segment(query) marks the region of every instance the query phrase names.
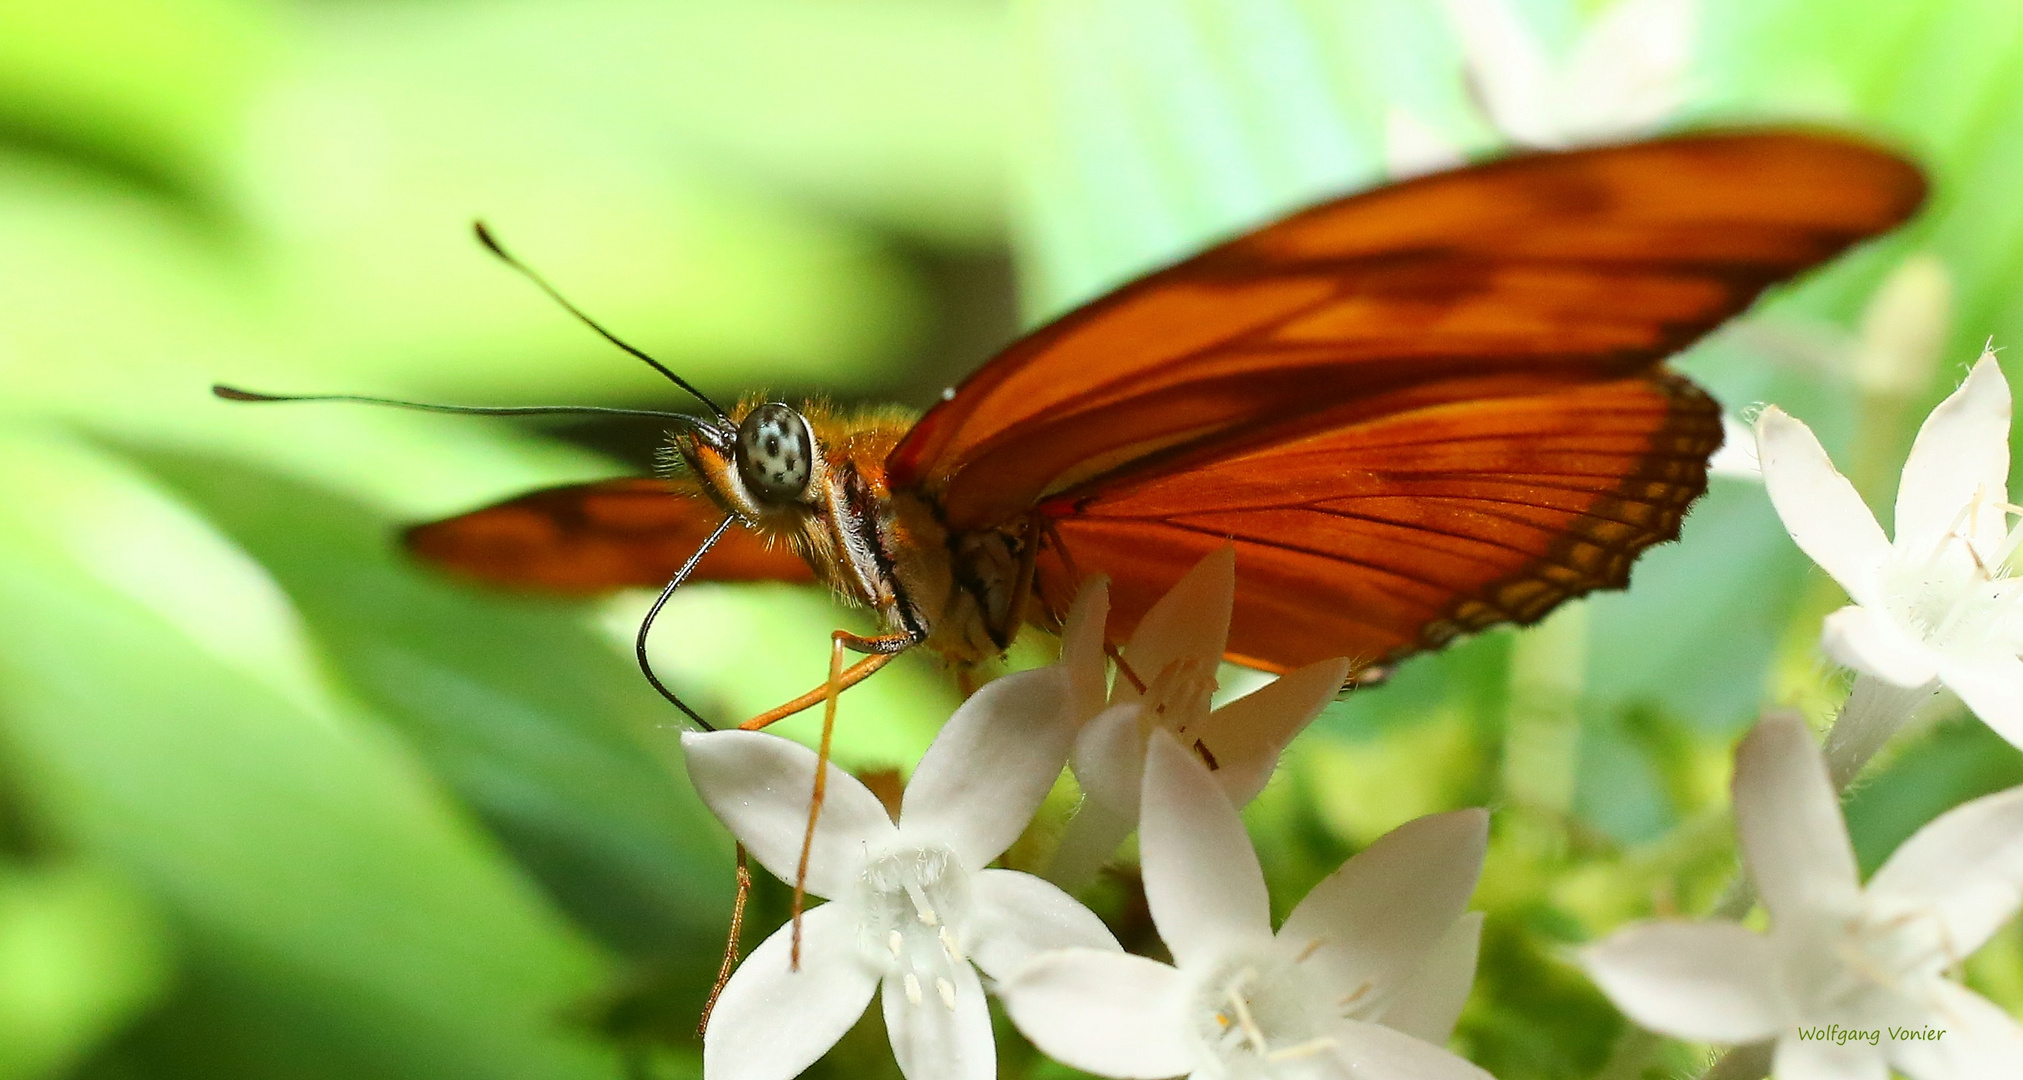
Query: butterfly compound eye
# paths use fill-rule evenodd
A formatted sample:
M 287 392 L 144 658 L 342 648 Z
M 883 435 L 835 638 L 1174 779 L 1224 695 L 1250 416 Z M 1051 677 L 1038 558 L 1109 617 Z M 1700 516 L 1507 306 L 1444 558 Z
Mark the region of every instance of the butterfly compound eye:
M 780 503 L 797 501 L 806 493 L 811 478 L 812 436 L 806 421 L 797 411 L 783 404 L 768 403 L 755 407 L 740 423 L 736 452 L 737 465 L 741 477 L 753 494 L 764 501 Z

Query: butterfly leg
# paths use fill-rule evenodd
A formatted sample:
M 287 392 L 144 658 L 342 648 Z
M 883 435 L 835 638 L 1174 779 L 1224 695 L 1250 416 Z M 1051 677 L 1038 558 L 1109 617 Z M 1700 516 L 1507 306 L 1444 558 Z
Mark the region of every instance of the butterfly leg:
M 991 638 L 1003 648 L 1008 648 L 1024 625 L 1030 601 L 1035 591 L 1036 574 L 1042 529 L 1046 524 L 1045 519 L 1036 513 L 1028 517 L 1024 544 L 1020 551 L 1007 602 L 999 624 L 987 628 Z
M 791 910 L 793 927 L 789 969 L 798 971 L 802 939 L 802 916 L 805 897 L 805 880 L 811 855 L 813 838 L 824 801 L 837 702 L 844 687 L 844 649 L 886 648 L 890 650 L 874 654 L 851 669 L 870 666 L 866 674 L 881 667 L 900 651 L 914 643 L 909 635 L 892 635 L 866 639 L 839 629 L 832 634 L 832 651 L 828 681 L 823 688 L 825 706 L 807 824 L 797 867 Z
M 736 847 L 735 875 L 736 879 L 736 892 L 726 948 L 719 972 L 702 1010 L 697 1029 L 698 1036 L 706 1034 L 709 1021 L 718 1000 L 732 973 L 740 952 L 742 925 L 752 881 L 748 866 L 748 859 L 745 847 L 740 842 Z
M 835 653 L 838 657 L 842 648 L 871 655 L 842 671 L 836 678 L 792 700 L 749 719 L 739 725 L 739 730 L 759 730 L 781 719 L 793 715 L 824 701 L 830 694 L 832 684 L 837 692 L 850 688 L 881 668 L 899 653 L 919 642 L 908 634 L 883 635 L 866 638 L 840 630 L 834 632 Z

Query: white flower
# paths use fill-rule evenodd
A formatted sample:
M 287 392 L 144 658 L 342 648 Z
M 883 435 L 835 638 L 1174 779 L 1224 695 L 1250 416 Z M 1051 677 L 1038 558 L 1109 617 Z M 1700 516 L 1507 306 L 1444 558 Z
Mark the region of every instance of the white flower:
M 1520 145 L 1553 148 L 1640 135 L 1657 126 L 1684 102 L 1697 16 L 1695 0 L 1617 0 L 1588 25 L 1564 61 L 1555 65 L 1506 0 L 1447 0 L 1447 8 L 1488 116 L 1498 129 Z
M 1725 412 L 1721 418 L 1724 434 L 1723 444 L 1707 462 L 1708 475 L 1759 483 L 1763 480 L 1761 466 L 1758 457 L 1754 429 Z
M 1508 140 L 1524 147 L 1558 148 L 1638 136 L 1655 129 L 1685 102 L 1697 20 L 1697 0 L 1616 0 L 1588 25 L 1564 60 L 1555 63 L 1508 0 L 1446 0 L 1445 6 L 1463 51 L 1469 82 L 1488 121 Z M 1459 161 L 1459 155 L 1412 118 L 1395 112 L 1386 118 L 1386 149 L 1393 176 L 1406 176 Z
M 901 1071 L 912 1080 L 989 1080 L 995 1069 L 994 1043 L 977 968 L 997 979 L 1043 949 L 1071 946 L 1114 951 L 1118 945 L 1096 917 L 1057 888 L 1029 874 L 985 867 L 1015 841 L 1060 773 L 1072 729 L 1066 671 L 1046 668 L 1003 677 L 974 694 L 951 718 L 913 773 L 896 825 L 865 785 L 832 765 L 805 875 L 808 893 L 831 900 L 805 912 L 800 968 L 790 967 L 791 925 L 773 934 L 740 966 L 716 1005 L 703 1042 L 705 1080 L 788 1080 L 814 1062 L 856 1022 L 882 981 L 884 1016 Z M 816 755 L 794 742 L 757 732 L 726 731 L 683 735 L 690 777 L 709 807 L 765 867 L 783 880 L 794 881 L 806 825 Z
M 1730 922 L 1651 922 L 1627 928 L 1581 954 L 1588 972 L 1620 1009 L 1645 1027 L 1686 1039 L 1727 1044 L 1775 1040 L 1775 1075 L 1782 1080 L 1883 1080 L 1890 1066 L 1917 1080 L 1991 1080 L 2014 1076 L 2023 1056 L 2023 1029 L 1994 1005 L 1943 976 L 2014 915 L 2023 899 L 2023 787 L 1978 799 L 1941 816 L 1904 843 L 1863 889 L 1825 764 L 1804 722 L 1792 715 L 1762 720 L 1738 751 L 1734 785 L 1735 818 L 1745 860 L 1771 918 L 1767 936 Z
M 1235 808 L 1196 755 L 1162 732 L 1152 737 L 1143 786 L 1141 849 L 1147 902 L 1176 966 L 1118 952 L 1072 948 L 1044 954 L 1004 981 L 999 992 L 1013 1021 L 1042 1051 L 1073 1067 L 1110 1077 L 1151 1078 L 1188 1074 L 1205 1078 L 1325 1077 L 1364 1080 L 1486 1080 L 1487 1073 L 1442 1049 L 1472 983 L 1481 919 L 1462 913 L 1481 867 L 1486 841 L 1486 813 L 1476 810 L 1423 817 L 1388 834 L 1315 887 L 1273 935 L 1262 872 Z
M 1107 707 L 1102 707 L 1102 626 L 1108 608 L 1104 582 L 1097 580 L 1085 588 L 1063 634 L 1063 664 L 1076 684 L 1077 710 L 1090 718 L 1075 740 L 1071 765 L 1087 797 L 1063 842 L 1063 860 L 1052 877 L 1071 886 L 1106 859 L 1137 822 L 1147 739 L 1154 730 L 1168 730 L 1208 762 L 1227 797 L 1241 807 L 1262 791 L 1286 746 L 1338 694 L 1352 666 L 1348 658 L 1320 661 L 1289 673 L 1217 709 L 1210 709 L 1234 604 L 1235 550 L 1226 546 L 1206 556 L 1145 614 L 1121 654 L 1132 675 L 1144 683 L 1143 692 L 1121 671 L 1113 681 Z
M 2005 739 L 2023 746 L 2023 578 L 2015 576 L 2014 562 L 2023 527 L 2008 529 L 2007 487 L 2011 393 L 1991 352 L 1983 355 L 1963 385 L 1928 416 L 1904 466 L 1896 503 L 1894 542 L 1887 539 L 1851 484 L 1835 470 L 1809 427 L 1772 407 L 1757 420 L 1757 441 L 1768 493 L 1790 535 L 1801 549 L 1840 583 L 1854 603 L 1828 616 L 1821 645 L 1835 661 L 1899 687 L 1916 688 L 1938 679 Z
M 1456 168 L 1465 164 L 1467 159 L 1459 147 L 1447 140 L 1406 110 L 1393 106 L 1386 111 L 1383 143 L 1388 175 L 1395 180 Z

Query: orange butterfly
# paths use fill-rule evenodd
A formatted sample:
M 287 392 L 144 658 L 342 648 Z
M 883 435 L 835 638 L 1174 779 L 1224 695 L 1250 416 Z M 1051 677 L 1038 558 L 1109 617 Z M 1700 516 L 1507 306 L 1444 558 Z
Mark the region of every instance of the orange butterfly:
M 1240 569 L 1228 658 L 1274 671 L 1342 655 L 1381 665 L 1501 622 L 1533 623 L 1566 598 L 1624 585 L 1637 554 L 1676 535 L 1722 436 L 1718 405 L 1660 362 L 1747 307 L 1761 291 L 1907 219 L 1926 190 L 1916 167 L 1869 145 L 1824 133 L 1764 132 L 1695 135 L 1569 152 L 1526 154 L 1384 187 L 1310 208 L 1132 283 L 1013 343 L 919 419 L 753 400 L 677 422 L 670 444 L 684 471 L 664 479 L 624 479 L 541 491 L 410 531 L 407 542 L 421 558 L 486 583 L 574 592 L 666 583 L 661 602 L 684 580 L 819 580 L 877 614 L 885 632 L 869 638 L 836 632 L 837 645 L 871 655 L 830 683 L 851 685 L 900 651 L 922 645 L 961 665 L 1001 653 L 1025 623 L 1058 620 L 1080 574 L 1111 577 L 1113 633 L 1127 634 L 1167 586 L 1211 549 L 1234 542 Z M 753 727 L 822 699 L 827 687 L 747 723 Z

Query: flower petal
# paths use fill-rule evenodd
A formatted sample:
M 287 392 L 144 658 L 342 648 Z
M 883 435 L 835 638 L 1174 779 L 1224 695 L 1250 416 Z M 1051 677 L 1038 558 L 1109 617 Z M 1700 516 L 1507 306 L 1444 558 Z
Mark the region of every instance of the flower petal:
M 1852 910 L 1860 901 L 1856 864 L 1838 802 L 1821 753 L 1804 721 L 1790 713 L 1773 713 L 1759 722 L 1737 751 L 1733 788 L 1734 815 L 1745 861 L 1775 924 L 1782 921 L 1836 918 Z
M 1707 462 L 1707 475 L 1746 481 L 1759 484 L 1763 482 L 1763 473 L 1757 457 L 1757 448 L 1754 430 L 1729 414 L 1723 413 L 1721 418 L 1724 438 L 1721 446 Z
M 1393 106 L 1386 111 L 1383 144 L 1387 175 L 1396 180 L 1459 167 L 1467 162 L 1457 146 L 1421 122 L 1411 113 Z
M 1085 798 L 1064 832 L 1046 875 L 1047 879 L 1066 890 L 1078 891 L 1090 882 L 1109 862 L 1119 846 L 1136 828 L 1136 810 L 1128 815 L 1095 798 Z
M 686 732 L 681 738 L 690 780 L 711 810 L 767 870 L 789 884 L 794 881 L 806 832 L 816 753 L 785 738 L 752 731 Z M 897 834 L 886 809 L 865 786 L 832 763 L 828 766 L 825 799 L 809 855 L 806 891 L 820 897 L 836 897 L 853 884 L 864 862 L 864 850 L 888 847 Z
M 1933 651 L 1920 642 L 1914 641 L 1878 610 L 1856 605 L 1848 605 L 1829 615 L 1823 625 L 1821 646 L 1824 652 L 1838 664 L 1902 687 L 1919 687 L 1936 678 L 1938 670 Z
M 945 985 L 924 986 L 895 977 L 885 978 L 882 988 L 883 1013 L 895 1058 L 905 1080 L 994 1080 L 996 1058 L 987 1002 L 975 969 L 967 963 L 955 963 Z M 911 999 L 914 988 L 918 991 L 919 1001 Z
M 1809 427 L 1773 406 L 1766 408 L 1757 420 L 1758 452 L 1767 490 L 1785 528 L 1800 549 L 1828 572 L 1859 605 L 1881 607 L 1880 571 L 1891 548 L 1872 514 L 1849 481 L 1836 470 Z
M 1480 911 L 1465 913 L 1426 955 L 1375 1019 L 1384 1025 L 1438 1046 L 1447 1044 L 1474 983 L 1484 916 Z
M 962 943 L 980 969 L 994 979 L 1002 979 L 1043 951 L 1075 947 L 1122 951 L 1111 932 L 1095 914 L 1058 887 L 1033 875 L 1005 869 L 984 869 L 972 878 L 972 913 L 962 931 Z
M 1184 981 L 1177 969 L 1142 957 L 1111 951 L 1068 949 L 1043 954 L 1001 983 L 997 992 L 1015 1026 L 1043 1053 L 1071 1067 L 1102 1076 L 1150 1080 L 1184 1074 L 1197 1065 L 1189 1049 L 1193 1041 L 1184 1028 Z
M 1072 760 L 1074 775 L 1087 796 L 1133 824 L 1137 821 L 1144 764 L 1145 737 L 1139 724 L 1142 706 L 1135 701 L 1110 706 L 1085 725 L 1075 739 Z
M 1994 1004 L 1970 990 L 1946 980 L 1935 980 L 1931 992 L 1936 998 L 1929 1026 L 1944 1032 L 1938 1039 L 1894 1039 L 1884 1045 L 1885 1055 L 1894 1067 L 1914 1080 L 2005 1080 L 2015 1075 L 2019 1062 L 2023 1062 L 2023 1027 Z
M 1485 810 L 1472 809 L 1420 817 L 1393 830 L 1356 855 L 1312 889 L 1287 918 L 1278 938 L 1301 952 L 1313 947 L 1312 961 L 1335 982 L 1335 992 L 1343 995 L 1360 993 L 1407 977 L 1452 927 L 1463 911 L 1481 870 L 1487 841 L 1488 817 Z
M 2003 539 L 2006 521 L 2000 505 L 2007 498 L 2012 401 L 2010 389 L 1992 352 L 1984 352 L 1962 385 L 1931 412 L 1920 429 L 1903 470 L 1896 503 L 1895 545 L 1911 558 L 1927 558 L 1954 530 L 1970 538 L 1981 557 L 1988 558 Z
M 1564 134 L 1572 143 L 1618 139 L 1654 128 L 1686 100 L 1686 76 L 1692 60 L 1698 0 L 1618 0 L 1602 10 L 1581 37 L 1567 61 L 1555 104 L 1561 115 Z
M 1310 664 L 1283 676 L 1215 711 L 1196 734 L 1216 760 L 1216 778 L 1235 805 L 1244 807 L 1265 787 L 1285 748 L 1338 695 L 1352 665 L 1349 659 L 1342 658 Z
M 1069 672 L 1057 667 L 1046 667 L 1004 676 L 981 688 L 959 707 L 921 759 L 906 788 L 899 820 L 900 831 L 910 839 L 932 838 L 948 845 L 971 870 L 980 868 L 1007 850 L 1029 823 L 1064 767 L 1075 728 L 1070 712 Z
M 1974 952 L 2023 905 L 2023 786 L 1966 802 L 1929 823 L 1901 845 L 1869 882 L 1867 895 L 1884 918 L 1934 919 L 1934 942 L 1961 960 Z
M 1188 657 L 1199 659 L 1210 671 L 1221 659 L 1227 637 L 1234 595 L 1235 549 L 1229 544 L 1209 553 L 1183 576 L 1142 618 L 1123 654 L 1133 671 L 1148 684 L 1169 664 Z M 1112 702 L 1135 701 L 1141 696 L 1127 679 L 1116 679 L 1112 692 Z
M 1959 697 L 1970 710 L 1999 735 L 2014 745 L 2023 748 L 2023 658 L 1991 656 L 1969 660 L 1941 657 L 1939 663 L 1939 679 Z
M 861 1017 L 878 983 L 878 972 L 864 961 L 856 945 L 854 916 L 844 905 L 824 904 L 804 912 L 801 966 L 797 972 L 790 968 L 792 924 L 780 927 L 746 958 L 723 989 L 704 1034 L 704 1080 L 790 1080 L 826 1053 Z
M 1488 1072 L 1444 1049 L 1379 1024 L 1350 1020 L 1339 1020 L 1328 1026 L 1326 1035 L 1336 1043 L 1331 1054 L 1354 1080 L 1494 1080 Z
M 1653 922 L 1631 925 L 1579 953 L 1584 969 L 1621 1012 L 1647 1029 L 1685 1039 L 1723 1044 L 1745 1043 L 1771 1037 L 1782 1027 L 1783 1005 L 1777 982 L 1774 944 L 1734 922 L 1711 921 L 1699 923 Z
M 1549 108 L 1552 75 L 1547 59 L 1533 34 L 1506 0 L 1447 0 L 1445 7 L 1466 59 L 1470 84 L 1495 127 L 1516 143 L 1532 146 L 1557 146 L 1563 140 Z
M 1181 968 L 1207 962 L 1229 947 L 1264 946 L 1271 940 L 1269 902 L 1259 862 L 1238 813 L 1201 761 L 1161 729 L 1149 739 L 1140 826 L 1140 858 L 1147 900 L 1156 928 Z
M 1854 1040 L 1843 1044 L 1822 1040 L 1801 1041 L 1793 1035 L 1786 1035 L 1776 1043 L 1772 1074 L 1778 1080 L 1889 1080 L 1887 1064 L 1879 1048 L 1871 1047 L 1864 1041 Z
M 1085 722 L 1102 710 L 1107 701 L 1108 687 L 1105 644 L 1109 606 L 1108 579 L 1107 575 L 1095 575 L 1085 580 L 1077 593 L 1061 631 L 1061 655 L 1059 665 L 1069 673 L 1072 712 L 1077 723 Z

